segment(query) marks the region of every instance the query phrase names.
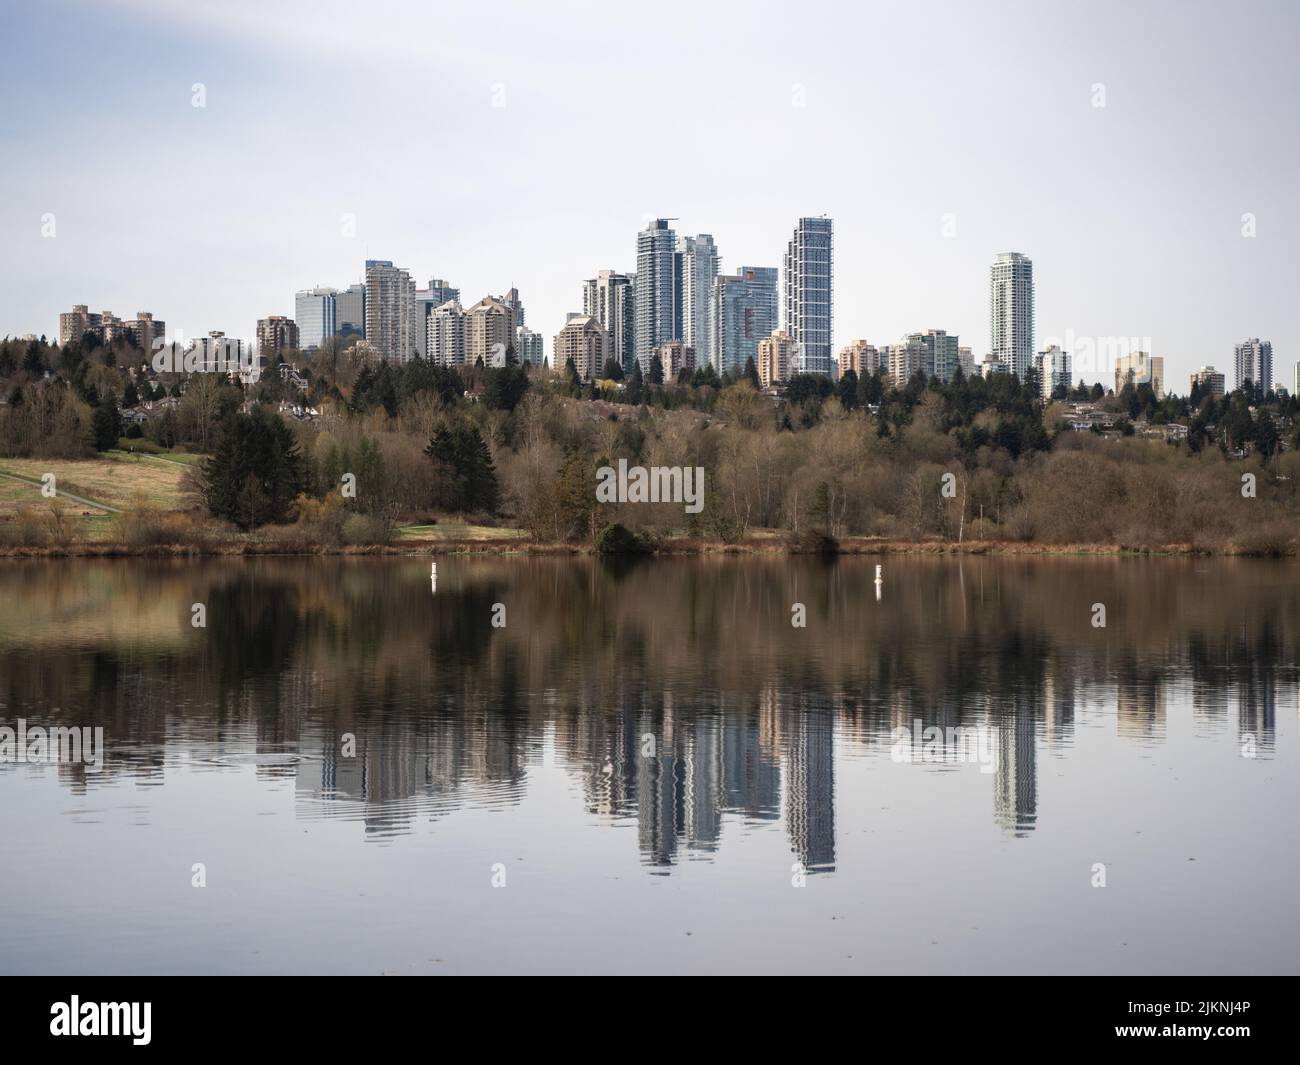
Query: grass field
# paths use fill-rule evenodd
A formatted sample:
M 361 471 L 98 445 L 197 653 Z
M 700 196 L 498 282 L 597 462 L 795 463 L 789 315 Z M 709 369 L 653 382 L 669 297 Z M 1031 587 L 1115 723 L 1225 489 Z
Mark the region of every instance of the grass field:
M 527 530 L 472 525 L 464 522 L 449 519 L 434 525 L 410 525 L 400 527 L 398 535 L 398 540 L 434 540 L 467 541 L 505 539 L 528 539 Z
M 127 509 L 141 498 L 164 510 L 182 510 L 188 508 L 180 486 L 187 464 L 162 457 L 136 457 L 110 452 L 93 459 L 80 460 L 28 459 L 0 459 L 0 472 L 24 478 L 26 484 L 8 477 L 0 478 L 0 514 L 12 514 L 22 505 L 45 507 L 51 502 L 40 494 L 40 481 L 46 473 L 53 474 L 58 493 L 80 496 L 103 508 L 66 499 L 68 506 L 88 515 L 109 513 L 105 508 Z

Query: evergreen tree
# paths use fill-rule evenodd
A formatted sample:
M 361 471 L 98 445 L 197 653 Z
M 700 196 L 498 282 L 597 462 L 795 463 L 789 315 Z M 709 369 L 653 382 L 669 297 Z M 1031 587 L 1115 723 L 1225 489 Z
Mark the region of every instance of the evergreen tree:
M 446 498 L 441 500 L 450 510 L 495 513 L 499 502 L 499 484 L 490 451 L 477 428 L 467 423 L 453 428 L 440 427 L 434 432 L 425 453 L 443 473 L 447 480 Z
M 633 367 L 632 375 L 626 389 L 626 397 L 629 404 L 640 406 L 644 395 L 644 383 L 640 363 L 636 361 Z
M 744 378 L 748 380 L 756 391 L 761 389 L 761 380 L 756 367 L 753 357 L 747 357 L 743 373 Z
M 96 451 L 105 451 L 115 447 L 122 432 L 115 394 L 110 391 L 96 405 L 92 422 L 92 427 Z
M 267 522 L 282 523 L 290 518 L 294 501 L 305 483 L 305 465 L 292 430 L 277 416 L 258 406 L 249 414 L 234 414 L 223 425 L 215 452 L 204 464 L 205 498 L 212 516 L 225 518 L 249 530 Z

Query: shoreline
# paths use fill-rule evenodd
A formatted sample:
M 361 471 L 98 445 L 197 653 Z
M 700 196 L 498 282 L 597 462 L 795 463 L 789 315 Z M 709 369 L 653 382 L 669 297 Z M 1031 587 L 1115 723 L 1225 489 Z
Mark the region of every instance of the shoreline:
M 214 545 L 194 544 L 133 545 L 109 541 L 74 542 L 64 545 L 0 547 L 0 559 L 119 558 L 315 557 L 332 556 L 436 557 L 442 555 L 642 557 L 674 558 L 712 556 L 803 556 L 824 557 L 886 555 L 1041 557 L 1107 557 L 1296 558 L 1296 550 L 1260 552 L 1237 547 L 1207 548 L 1184 543 L 1154 546 L 995 540 L 977 541 L 902 540 L 871 537 L 845 537 L 827 551 L 805 550 L 776 537 L 752 539 L 736 543 L 694 538 L 667 538 L 645 552 L 625 555 L 602 555 L 591 543 L 543 542 L 504 537 L 479 539 L 409 539 L 389 544 L 302 547 L 286 543 L 254 540 Z

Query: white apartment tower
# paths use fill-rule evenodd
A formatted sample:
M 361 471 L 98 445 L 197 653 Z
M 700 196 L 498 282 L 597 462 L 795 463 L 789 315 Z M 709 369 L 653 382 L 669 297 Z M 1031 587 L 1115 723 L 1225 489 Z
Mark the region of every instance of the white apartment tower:
M 991 268 L 990 281 L 990 338 L 993 358 L 1008 371 L 1016 373 L 1022 380 L 1034 364 L 1034 290 L 1032 261 L 1019 252 L 1000 253 Z
M 1235 389 L 1240 389 L 1247 380 L 1261 387 L 1264 392 L 1271 391 L 1273 383 L 1273 349 L 1270 341 L 1263 341 L 1258 338 L 1251 338 L 1234 346 Z
M 1041 396 L 1045 400 L 1049 400 L 1057 389 L 1063 387 L 1068 391 L 1072 386 L 1072 374 L 1069 354 L 1056 345 L 1052 345 L 1037 355 L 1035 365 L 1039 378 Z

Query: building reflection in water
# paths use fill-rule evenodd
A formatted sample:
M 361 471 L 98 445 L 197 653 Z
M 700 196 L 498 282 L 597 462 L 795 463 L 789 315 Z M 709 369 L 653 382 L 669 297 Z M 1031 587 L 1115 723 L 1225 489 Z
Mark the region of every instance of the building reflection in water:
M 81 766 L 58 766 L 58 777 L 77 790 L 123 777 L 164 787 L 167 767 L 182 759 L 222 769 L 250 763 L 261 776 L 294 776 L 299 816 L 355 818 L 373 838 L 390 839 L 462 807 L 518 805 L 548 746 L 593 820 L 634 825 L 641 859 L 655 873 L 719 851 L 729 824 L 785 832 L 791 853 L 810 873 L 836 869 L 836 787 L 848 756 L 888 757 L 891 732 L 898 727 L 985 728 L 996 737 L 997 768 L 987 777 L 994 823 L 1011 836 L 1027 836 L 1051 821 L 1050 803 L 1040 802 L 1038 756 L 1068 757 L 1080 720 L 1112 719 L 1120 741 L 1149 747 L 1165 742 L 1169 718 L 1186 710 L 1200 736 L 1236 728 L 1242 747 L 1263 758 L 1274 750 L 1278 691 L 1300 708 L 1290 619 L 1300 617 L 1300 586 L 1269 571 L 1232 569 L 1204 602 L 1183 602 L 1177 565 L 1133 585 L 1122 566 L 965 561 L 961 572 L 938 563 L 893 564 L 890 600 L 876 604 L 870 563 L 658 562 L 619 570 L 586 561 L 486 561 L 445 567 L 436 597 L 424 589 L 424 562 L 71 565 L 0 570 L 0 594 L 16 608 L 0 621 L 0 724 L 15 716 L 105 726 L 109 758 L 93 780 Z M 792 570 L 820 633 L 801 639 L 788 626 Z M 1094 598 L 1113 603 L 1111 629 L 1097 632 L 1086 621 Z M 200 633 L 186 624 L 191 602 L 207 602 L 210 628 Z M 493 631 L 486 621 L 495 602 L 510 602 L 510 628 Z M 344 736 L 355 737 L 355 755 L 343 756 Z M 917 764 L 916 773 L 953 769 Z

